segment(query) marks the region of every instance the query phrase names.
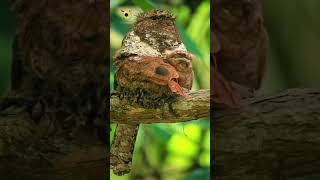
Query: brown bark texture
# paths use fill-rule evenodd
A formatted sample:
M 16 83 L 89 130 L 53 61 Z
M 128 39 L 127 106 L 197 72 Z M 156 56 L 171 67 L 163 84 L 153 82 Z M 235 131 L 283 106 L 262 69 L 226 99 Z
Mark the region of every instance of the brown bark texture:
M 248 99 L 247 104 L 241 108 L 236 110 L 226 110 L 223 112 L 213 112 L 216 116 L 213 125 L 213 139 L 210 140 L 213 145 L 213 176 L 215 180 L 243 179 L 250 180 L 262 179 L 263 180 L 283 180 L 316 175 L 320 176 L 320 136 L 319 132 L 320 128 L 320 90 L 312 89 L 291 89 L 273 96 Z
M 320 90 L 316 89 L 290 89 L 276 95 L 270 96 L 249 98 L 244 101 L 242 107 L 231 109 L 212 109 L 213 129 L 213 135 L 211 141 L 213 148 L 212 158 L 213 160 L 213 170 L 212 174 L 215 179 L 240 179 L 253 180 L 257 179 L 274 180 L 286 179 L 320 174 L 320 165 L 318 160 L 320 156 L 320 141 L 319 136 L 320 123 L 319 119 L 320 105 Z M 159 109 L 146 109 L 138 107 L 128 106 L 124 101 L 120 101 L 117 96 L 112 96 L 111 101 L 110 115 L 113 122 L 128 124 L 145 123 L 176 123 L 196 119 L 193 115 L 197 116 L 197 118 L 210 116 L 206 110 L 209 106 L 210 90 L 201 90 L 190 94 L 188 100 L 180 99 L 174 103 L 170 112 L 169 108 Z M 175 117 L 173 112 L 177 112 Z
M 83 1 L 11 0 L 12 8 L 17 18 L 17 31 L 13 49 L 12 82 L 12 88 L 8 95 L 0 99 L 0 179 L 9 180 L 14 179 L 39 180 L 37 179 L 62 180 L 85 179 L 106 179 L 107 150 L 106 137 L 106 110 L 108 106 L 107 93 L 107 62 L 108 54 L 106 1 L 101 0 L 89 1 Z
M 112 123 L 128 124 L 149 123 L 175 123 L 188 121 L 211 116 L 210 115 L 210 90 L 199 90 L 194 92 L 189 93 L 186 97 L 180 97 L 172 103 L 166 103 L 160 108 L 144 108 L 140 106 L 133 106 L 128 102 L 124 100 L 120 100 L 116 92 L 111 96 L 110 105 L 111 103 L 110 112 L 110 118 Z
M 319 119 L 320 105 L 320 97 L 319 90 L 301 89 L 294 89 L 269 97 L 254 97 L 254 92 L 260 86 L 263 79 L 265 69 L 268 39 L 263 21 L 262 0 L 213 0 L 212 5 L 212 27 L 211 39 L 214 75 L 219 75 L 212 78 L 214 106 L 211 113 L 214 120 L 212 124 L 213 128 L 213 137 L 211 141 L 213 148 L 213 168 L 212 177 L 216 180 L 254 180 L 258 179 L 265 180 L 280 180 L 311 176 L 320 174 L 320 142 L 319 135 L 320 123 Z M 239 101 L 232 101 L 236 96 L 243 98 Z M 238 108 L 230 109 L 237 106 Z

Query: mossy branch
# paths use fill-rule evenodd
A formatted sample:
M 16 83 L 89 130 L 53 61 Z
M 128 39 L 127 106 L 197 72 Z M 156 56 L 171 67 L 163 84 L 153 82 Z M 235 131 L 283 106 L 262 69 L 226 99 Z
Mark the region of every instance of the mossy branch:
M 118 96 L 113 94 L 111 97 L 110 118 L 112 123 L 128 124 L 147 123 L 175 123 L 182 122 L 199 119 L 200 118 L 209 117 L 210 113 L 210 90 L 197 90 L 199 91 L 192 92 L 186 97 L 179 98 L 174 102 L 170 105 L 166 103 L 162 108 L 154 109 L 148 109 L 141 107 L 129 105 L 125 100 L 120 100 Z

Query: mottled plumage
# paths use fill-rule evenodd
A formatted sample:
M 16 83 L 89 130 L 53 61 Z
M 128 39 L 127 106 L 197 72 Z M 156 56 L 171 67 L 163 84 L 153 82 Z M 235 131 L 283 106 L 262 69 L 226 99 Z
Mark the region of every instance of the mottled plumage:
M 125 99 L 132 104 L 140 105 L 146 108 L 157 108 L 178 96 L 185 96 L 192 86 L 193 73 L 192 66 L 192 55 L 188 53 L 175 26 L 175 17 L 167 11 L 153 10 L 139 15 L 132 31 L 127 34 L 122 43 L 122 47 L 117 52 L 114 58 L 114 63 L 116 70 L 116 77 L 117 85 L 116 90 L 120 91 L 120 98 Z M 111 166 L 115 174 L 121 175 L 130 172 L 131 160 L 136 136 L 139 125 L 126 125 L 122 124 L 118 126 L 114 142 L 111 149 Z
M 253 0 L 249 1 L 243 0 L 236 1 L 230 0 L 217 0 L 211 4 L 214 9 L 213 14 L 214 20 L 212 24 L 211 43 L 213 60 L 215 63 L 213 81 L 214 101 L 229 105 L 229 106 L 235 103 L 239 103 L 239 99 L 244 98 L 252 97 L 254 93 L 260 86 L 265 73 L 267 42 L 268 40 L 266 32 L 263 25 L 263 20 L 261 6 L 261 0 Z M 220 86 L 218 85 L 224 84 L 224 86 Z

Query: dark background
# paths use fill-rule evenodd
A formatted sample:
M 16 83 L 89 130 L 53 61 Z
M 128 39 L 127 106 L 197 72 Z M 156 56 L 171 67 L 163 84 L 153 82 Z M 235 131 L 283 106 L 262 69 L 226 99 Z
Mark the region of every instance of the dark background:
M 320 19 L 320 0 L 306 0 L 302 1 L 296 0 L 268 0 L 264 2 L 265 25 L 269 34 L 270 43 L 268 58 L 268 63 L 267 72 L 261 93 L 274 93 L 288 88 L 303 87 L 320 87 Z
M 11 60 L 12 56 L 11 55 L 11 48 L 13 40 L 15 33 L 15 21 L 14 14 L 10 11 L 9 4 L 6 0 L 4 1 L 0 1 L 0 96 L 4 94 L 8 89 L 10 84 L 10 80 Z

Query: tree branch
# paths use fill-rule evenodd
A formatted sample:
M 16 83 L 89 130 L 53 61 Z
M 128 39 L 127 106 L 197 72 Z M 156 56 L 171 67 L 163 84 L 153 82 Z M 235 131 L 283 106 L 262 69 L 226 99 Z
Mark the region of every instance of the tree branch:
M 125 100 L 121 101 L 116 94 L 111 95 L 111 100 L 110 117 L 112 123 L 131 124 L 144 123 L 174 123 L 188 121 L 197 119 L 205 117 L 209 117 L 210 111 L 210 90 L 200 90 L 195 92 L 191 92 L 187 97 L 183 98 L 178 98 L 172 105 L 166 104 L 160 109 L 147 109 L 140 107 L 129 105 Z
M 310 175 L 319 175 L 320 173 L 320 107 L 320 90 L 304 89 L 292 89 L 271 97 L 259 97 L 248 100 L 246 105 L 242 108 L 237 110 L 228 110 L 221 113 L 215 118 L 213 134 L 213 142 L 214 167 L 215 171 L 213 174 L 219 179 L 245 179 L 249 180 L 258 179 L 285 179 Z
M 320 154 L 320 102 L 320 90 L 308 89 L 291 89 L 273 96 L 261 97 L 256 97 L 251 99 L 247 99 L 242 107 L 238 109 L 216 110 L 212 112 L 214 120 L 213 128 L 213 139 L 214 170 L 213 174 L 219 179 L 245 179 L 250 180 L 263 178 L 272 180 L 277 179 L 285 179 L 320 174 L 320 161 L 318 161 Z M 130 124 L 141 123 L 169 123 L 182 122 L 208 116 L 210 91 L 208 90 L 201 90 L 192 93 L 185 99 L 179 99 L 173 103 L 173 109 L 179 116 L 174 116 L 170 111 L 168 105 L 161 109 L 144 109 L 140 107 L 128 106 L 126 102 L 121 102 L 114 94 L 111 99 L 111 118 L 113 123 L 126 123 Z
M 16 98 L 8 96 L 4 99 L 0 99 L 0 177 L 4 179 L 70 179 L 88 178 L 97 179 L 106 178 L 105 166 L 107 156 L 105 143 L 99 140 L 92 129 L 76 128 L 73 124 L 71 129 L 61 122 L 67 123 L 64 118 L 58 119 L 49 119 L 59 114 L 52 109 L 38 121 L 32 120 L 32 115 L 28 111 L 28 107 L 31 101 L 26 99 Z
M 106 179 L 108 175 L 106 168 L 109 145 L 106 135 L 107 130 L 106 119 L 106 111 L 109 101 L 105 101 L 108 92 L 106 79 L 107 65 L 109 55 L 107 41 L 108 33 L 106 25 L 109 21 L 106 2 L 102 0 L 88 1 L 59 1 L 33 0 L 29 1 L 23 0 L 13 0 L 12 7 L 17 19 L 17 32 L 13 46 L 12 77 L 11 89 L 9 95 L 0 100 L 0 179 L 11 180 L 16 179 L 37 180 L 41 179 L 56 180 L 95 179 Z

